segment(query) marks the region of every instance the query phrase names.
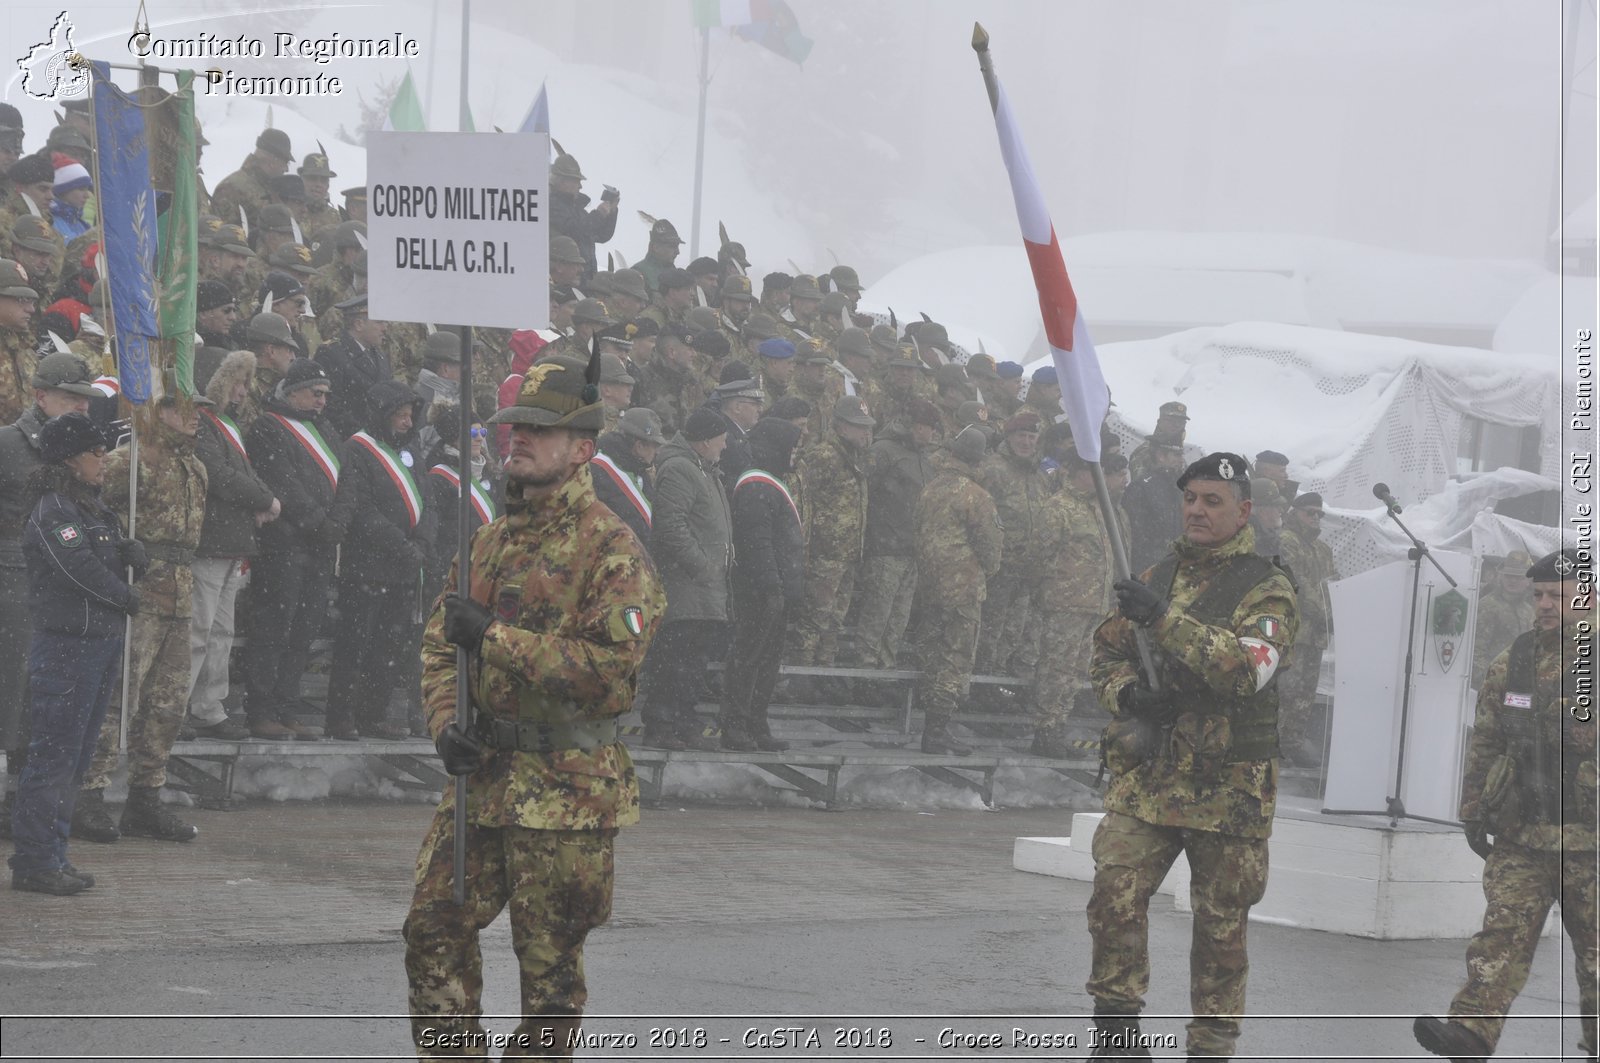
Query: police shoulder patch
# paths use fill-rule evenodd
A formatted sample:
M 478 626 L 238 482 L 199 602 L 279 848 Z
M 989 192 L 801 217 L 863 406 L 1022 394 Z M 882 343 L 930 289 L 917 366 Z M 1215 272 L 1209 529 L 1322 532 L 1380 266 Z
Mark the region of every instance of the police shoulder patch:
M 53 534 L 60 544 L 65 547 L 72 548 L 79 548 L 84 543 L 84 535 L 80 526 L 75 523 L 66 523 L 54 529 Z

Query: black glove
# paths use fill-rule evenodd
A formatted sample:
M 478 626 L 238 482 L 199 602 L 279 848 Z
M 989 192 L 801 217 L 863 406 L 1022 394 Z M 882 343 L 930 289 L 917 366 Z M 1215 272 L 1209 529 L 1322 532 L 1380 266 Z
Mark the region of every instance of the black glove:
M 1146 626 L 1156 621 L 1166 610 L 1168 602 L 1140 581 L 1130 578 L 1116 581 L 1113 586 L 1117 596 L 1119 610 L 1124 617 L 1135 623 Z
M 128 600 L 124 608 L 127 615 L 132 616 L 138 615 L 140 611 L 142 603 L 139 593 L 135 588 L 130 587 Z
M 1473 821 L 1465 821 L 1463 825 L 1467 843 L 1474 853 L 1484 860 L 1488 859 L 1493 850 L 1493 845 L 1489 842 L 1487 830 L 1481 822 Z
M 444 614 L 443 629 L 446 640 L 473 652 L 477 651 L 487 630 L 494 621 L 489 609 L 470 598 L 464 598 L 453 592 L 444 596 Z
M 473 774 L 482 764 L 483 748 L 476 738 L 461 729 L 458 723 L 450 723 L 436 738 L 436 749 L 448 774 L 456 776 Z
M 1166 707 L 1167 703 L 1163 694 L 1153 691 L 1142 682 L 1133 682 L 1119 689 L 1117 700 L 1119 706 L 1125 714 L 1138 716 L 1151 714 Z
M 142 573 L 148 569 L 148 557 L 144 544 L 139 540 L 130 538 L 120 540 L 116 547 L 118 558 L 123 566 L 131 568 L 136 572 Z

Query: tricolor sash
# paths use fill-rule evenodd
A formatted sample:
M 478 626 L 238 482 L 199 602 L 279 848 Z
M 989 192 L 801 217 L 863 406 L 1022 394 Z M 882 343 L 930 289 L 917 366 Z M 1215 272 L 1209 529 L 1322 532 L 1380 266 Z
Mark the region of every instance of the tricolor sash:
M 337 487 L 340 465 L 339 459 L 323 438 L 314 424 L 285 416 L 274 412 L 269 412 L 269 416 L 275 418 L 308 452 L 316 465 L 324 474 L 333 486 Z
M 210 409 L 201 408 L 203 413 L 246 461 L 249 460 L 242 436 L 235 422 L 226 413 L 220 414 L 213 413 Z
M 475 479 L 469 481 L 471 503 L 482 524 L 490 524 L 497 518 L 493 500 Z M 440 476 L 455 488 L 459 496 L 460 478 L 458 473 L 446 465 L 440 464 L 430 470 L 432 474 Z
M 803 524 L 797 507 L 787 487 L 779 478 L 761 469 L 752 468 L 740 476 L 735 483 L 734 488 L 735 493 L 748 483 L 763 483 L 773 486 L 778 490 L 793 512 L 797 521 Z
M 647 527 L 652 527 L 652 507 L 644 495 L 641 488 L 630 474 L 623 470 L 607 455 L 597 452 L 592 460 L 593 464 L 598 465 L 632 503 L 641 514 Z
M 400 494 L 405 505 L 411 527 L 415 529 L 422 511 L 422 497 L 409 469 L 404 465 L 393 450 L 365 431 L 354 433 L 351 440 L 364 448 L 377 459 Z

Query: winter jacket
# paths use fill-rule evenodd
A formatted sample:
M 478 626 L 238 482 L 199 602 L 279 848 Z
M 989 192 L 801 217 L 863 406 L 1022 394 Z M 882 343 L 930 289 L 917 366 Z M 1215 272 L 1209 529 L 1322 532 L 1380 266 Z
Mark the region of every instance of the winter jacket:
M 367 400 L 368 391 L 379 382 L 394 380 L 394 372 L 389 356 L 381 349 L 362 347 L 347 333 L 338 340 L 324 344 L 316 353 L 316 360 L 322 364 L 330 379 L 331 390 L 324 415 L 341 443 L 371 421 Z
M 258 549 L 256 514 L 270 508 L 275 495 L 256 473 L 242 446 L 242 435 L 237 446 L 228 428 L 237 429 L 227 414 L 202 409 L 196 439 L 196 453 L 207 470 L 207 490 L 204 519 L 199 544 L 195 551 L 197 557 L 222 558 L 245 558 L 254 556 Z
M 588 272 L 592 274 L 597 270 L 596 244 L 608 242 L 614 234 L 619 213 L 614 209 L 608 212 L 585 209 L 591 201 L 590 197 L 582 193 L 565 194 L 550 192 L 548 198 L 550 232 L 555 235 L 564 235 L 573 238 L 585 260 Z
M 624 521 L 634 532 L 642 544 L 648 545 L 651 541 L 652 503 L 653 486 L 650 482 L 650 470 L 633 455 L 629 439 L 619 432 L 611 431 L 601 435 L 598 441 L 598 452 L 592 464 L 591 471 L 596 498 Z
M 260 551 L 271 554 L 329 552 L 340 541 L 342 529 L 328 517 L 335 495 L 334 480 L 291 429 L 290 424 L 320 437 L 334 461 L 338 461 L 339 448 L 325 419 L 296 411 L 287 405 L 276 401 L 259 417 L 246 435 L 246 447 L 257 475 L 281 502 L 280 518 L 261 527 L 257 534 Z M 337 466 L 332 471 L 337 478 Z
M 915 524 L 920 590 L 930 603 L 940 606 L 980 604 L 986 597 L 987 580 L 997 574 L 1001 561 L 1004 535 L 993 499 L 981 485 L 976 468 L 942 450 L 934 458 L 936 472 L 917 503 Z
M 36 629 L 59 634 L 105 638 L 122 634 L 132 593 L 116 551 L 122 536 L 116 517 L 94 494 L 75 496 L 62 491 L 48 491 L 35 505 L 23 530 L 23 549 L 28 570 L 30 607 Z
M 726 620 L 729 571 L 732 558 L 731 515 L 725 491 L 714 464 L 701 459 L 679 433 L 658 453 L 650 552 L 658 568 L 667 592 L 666 622 L 681 620 Z
M 1014 567 L 1033 570 L 1046 561 L 1040 549 L 1047 538 L 1045 511 L 1051 493 L 1050 484 L 1041 470 L 1038 458 L 1023 458 L 1012 452 L 1008 443 L 1002 442 L 995 452 L 986 457 L 979 468 L 979 480 L 994 500 L 1005 534 L 1003 565 L 1009 569 Z
M 346 441 L 340 453 L 339 481 L 329 518 L 343 530 L 340 577 L 366 583 L 410 585 L 431 563 L 434 510 L 427 505 L 420 478 L 424 471 L 411 452 L 388 441 L 383 428 L 398 406 L 416 401 L 410 389 L 395 380 L 375 385 L 368 397 L 371 427 Z
M 35 406 L 23 414 L 14 424 L 0 427 L 0 567 L 23 568 L 25 564 L 22 548 L 23 530 L 31 510 L 32 499 L 25 486 L 30 475 L 44 463 L 39 453 L 38 435 L 45 419 L 41 410 Z
M 805 593 L 805 547 L 799 514 L 785 482 L 790 473 L 789 456 L 801 433 L 798 427 L 787 421 L 768 419 L 752 430 L 752 457 L 755 463 L 737 482 L 732 494 L 732 522 L 735 559 L 732 582 L 741 593 L 781 594 L 789 603 L 802 600 Z M 767 436 L 773 436 L 774 446 L 761 446 Z
M 919 448 L 912 442 L 910 430 L 902 420 L 888 425 L 870 448 L 868 460 L 868 506 L 865 546 L 865 556 L 909 556 L 915 553 L 914 521 L 917 502 L 934 472 L 931 456 L 934 445 Z
M 431 511 L 432 538 L 428 545 L 430 560 L 428 574 L 430 594 L 435 592 L 443 585 L 452 565 L 459 557 L 459 523 L 460 478 L 458 452 L 453 448 L 440 448 L 426 475 L 418 478 L 425 485 L 426 509 Z M 490 488 L 479 482 L 470 510 L 469 523 L 469 537 L 499 515 L 499 507 Z

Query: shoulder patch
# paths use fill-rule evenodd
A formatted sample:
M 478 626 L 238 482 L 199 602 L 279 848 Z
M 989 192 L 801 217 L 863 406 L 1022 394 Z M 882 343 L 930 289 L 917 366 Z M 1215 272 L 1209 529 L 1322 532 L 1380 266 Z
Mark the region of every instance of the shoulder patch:
M 1262 617 L 1256 622 L 1256 626 L 1267 639 L 1275 639 L 1279 637 L 1281 633 L 1281 625 L 1277 620 L 1271 617 Z
M 52 533 L 61 545 L 68 548 L 77 548 L 84 544 L 84 535 L 81 527 L 75 523 L 68 523 L 57 527 Z
M 608 622 L 609 634 L 614 642 L 638 641 L 643 636 L 647 623 L 646 615 L 643 606 L 629 605 L 613 611 Z

